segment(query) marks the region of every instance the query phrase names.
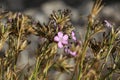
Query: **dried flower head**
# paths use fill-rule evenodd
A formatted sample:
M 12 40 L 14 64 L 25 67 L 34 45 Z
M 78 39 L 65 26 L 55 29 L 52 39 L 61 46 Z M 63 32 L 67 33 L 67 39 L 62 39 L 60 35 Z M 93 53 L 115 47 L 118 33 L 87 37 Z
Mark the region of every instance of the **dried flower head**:
M 96 0 L 96 1 L 93 6 L 92 9 L 92 10 L 89 16 L 88 15 L 88 19 L 91 25 L 92 24 L 93 24 L 96 17 L 100 11 L 103 7 L 102 2 L 102 0 Z

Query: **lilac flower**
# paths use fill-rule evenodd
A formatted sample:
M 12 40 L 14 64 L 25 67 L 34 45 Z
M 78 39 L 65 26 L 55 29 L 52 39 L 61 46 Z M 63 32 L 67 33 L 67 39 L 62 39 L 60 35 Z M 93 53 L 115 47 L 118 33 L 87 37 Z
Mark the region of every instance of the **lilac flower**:
M 72 36 L 72 39 L 76 41 L 75 33 L 72 31 L 72 35 L 71 33 Z
M 113 26 L 106 20 L 104 20 L 105 23 L 107 27 L 111 28 Z
M 76 56 L 76 52 L 74 50 L 74 52 L 70 50 L 69 49 L 69 53 L 73 56 Z
M 58 47 L 61 48 L 62 48 L 64 44 L 68 44 L 68 35 L 63 35 L 63 33 L 62 32 L 58 32 L 58 35 L 54 37 L 54 41 L 58 42 Z
M 74 51 L 72 51 L 68 48 L 63 49 L 65 50 L 65 52 L 73 56 L 76 56 L 76 52 Z

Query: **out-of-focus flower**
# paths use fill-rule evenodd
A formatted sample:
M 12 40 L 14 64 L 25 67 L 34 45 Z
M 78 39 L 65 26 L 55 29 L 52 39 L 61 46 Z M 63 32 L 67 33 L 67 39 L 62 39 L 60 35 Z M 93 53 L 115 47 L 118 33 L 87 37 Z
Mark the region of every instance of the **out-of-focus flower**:
M 58 32 L 58 35 L 54 37 L 54 41 L 58 42 L 58 47 L 61 48 L 62 48 L 64 44 L 68 44 L 68 35 L 63 35 L 63 33 L 62 32 Z
M 104 20 L 105 24 L 108 28 L 111 28 L 113 26 L 106 20 Z
M 76 56 L 76 51 L 72 51 L 68 48 L 63 49 L 65 50 L 65 52 L 73 56 Z
M 71 56 L 76 56 L 76 52 L 74 51 L 73 53 L 70 49 L 69 52 L 69 54 L 73 55 Z
M 72 35 L 72 39 L 76 41 L 76 37 L 74 32 L 72 30 L 72 34 L 70 35 Z

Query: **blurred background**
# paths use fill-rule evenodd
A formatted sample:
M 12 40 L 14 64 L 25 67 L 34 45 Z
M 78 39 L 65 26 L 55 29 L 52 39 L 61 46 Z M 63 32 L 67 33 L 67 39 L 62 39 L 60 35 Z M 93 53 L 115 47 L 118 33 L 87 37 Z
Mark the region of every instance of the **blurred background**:
M 89 14 L 92 7 L 93 3 L 95 0 L 0 0 L 0 7 L 1 7 L 7 10 L 18 12 L 22 12 L 33 17 L 35 20 L 39 20 L 41 23 L 49 21 L 48 20 L 48 16 L 51 14 L 53 10 L 57 10 L 55 11 L 62 9 L 60 10 L 69 9 L 72 11 L 72 16 L 71 16 L 73 24 L 77 26 L 78 26 L 78 25 L 83 27 L 83 25 L 84 27 L 87 19 L 88 14 Z M 105 6 L 101 12 L 99 17 L 101 17 L 99 18 L 103 20 L 105 19 L 113 23 L 114 24 L 115 22 L 118 26 L 119 25 L 120 17 L 120 0 L 103 0 L 103 2 L 105 5 Z
M 70 9 L 72 14 L 71 19 L 73 24 L 76 28 L 76 30 L 77 30 L 81 33 L 82 37 L 85 35 L 85 29 L 84 29 L 86 25 L 87 21 L 87 16 L 88 16 L 90 12 L 92 7 L 95 0 L 0 0 L 0 8 L 1 6 L 0 10 L 5 9 L 9 11 L 17 12 L 21 12 L 28 15 L 32 16 L 34 19 L 38 21 L 39 20 L 42 24 L 43 22 L 47 23 L 49 18 L 49 16 L 52 12 L 53 10 L 56 11 L 61 9 L 62 10 L 66 9 Z M 104 7 L 100 13 L 99 18 L 99 19 L 104 20 L 108 20 L 110 23 L 115 24 L 120 26 L 120 0 L 103 0 L 104 6 Z M 36 45 L 33 45 L 35 41 L 33 37 L 32 36 L 31 41 L 33 38 L 33 44 L 30 45 L 30 48 Z M 30 52 L 28 49 L 28 53 L 24 54 L 26 56 Z M 0 52 L 0 54 L 3 54 L 3 52 Z M 22 59 L 21 60 L 23 60 L 25 59 L 20 58 Z M 22 61 L 21 62 L 22 65 Z M 116 80 L 115 78 L 114 80 Z

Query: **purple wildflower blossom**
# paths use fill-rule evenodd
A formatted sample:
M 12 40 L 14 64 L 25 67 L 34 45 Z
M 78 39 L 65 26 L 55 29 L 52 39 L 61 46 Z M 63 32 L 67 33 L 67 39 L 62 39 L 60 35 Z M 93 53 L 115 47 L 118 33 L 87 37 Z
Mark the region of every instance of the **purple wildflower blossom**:
M 76 52 L 74 51 L 69 50 L 69 54 L 73 55 L 71 56 L 76 56 Z
M 107 27 L 111 28 L 113 26 L 106 20 L 104 20 L 105 23 Z
M 63 49 L 65 50 L 65 52 L 73 56 L 76 56 L 76 52 L 74 51 L 72 51 L 68 48 Z
M 76 37 L 74 32 L 72 30 L 72 34 L 70 35 L 72 35 L 72 39 L 76 41 Z
M 58 47 L 61 48 L 62 48 L 64 44 L 68 44 L 68 35 L 63 35 L 63 33 L 62 32 L 58 32 L 58 35 L 54 37 L 54 41 L 58 42 Z

